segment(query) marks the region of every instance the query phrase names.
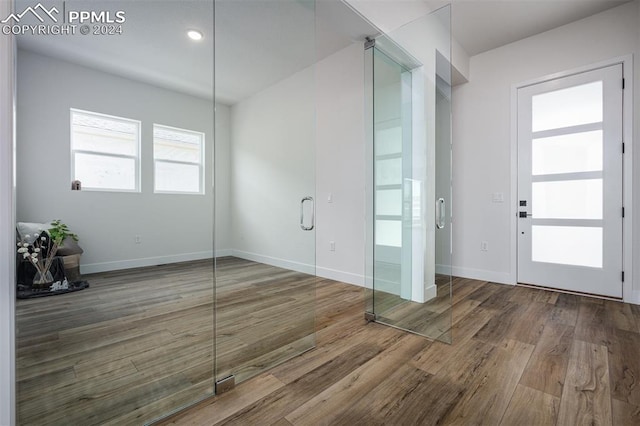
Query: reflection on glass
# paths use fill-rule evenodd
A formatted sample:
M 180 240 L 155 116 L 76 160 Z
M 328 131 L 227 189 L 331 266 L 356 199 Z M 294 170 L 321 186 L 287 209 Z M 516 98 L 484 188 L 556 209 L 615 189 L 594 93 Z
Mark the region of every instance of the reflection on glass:
M 143 425 L 214 394 L 214 347 L 213 192 L 208 184 L 205 195 L 154 195 L 153 124 L 159 122 L 179 128 L 196 128 L 207 134 L 207 154 L 213 159 L 214 114 L 213 87 L 213 2 L 168 0 L 154 3 L 135 1 L 96 2 L 68 0 L 66 10 L 80 10 L 113 17 L 116 10 L 126 14 L 122 35 L 102 37 L 52 35 L 19 36 L 17 55 L 17 126 L 16 190 L 18 222 L 38 222 L 46 230 L 51 219 L 59 219 L 78 235 L 80 249 L 70 245 L 57 252 L 75 291 L 16 301 L 16 425 Z M 163 22 L 188 23 L 208 35 L 196 46 L 182 34 L 169 34 Z M 190 169 L 162 164 L 163 171 L 175 185 L 194 172 Z M 213 161 L 201 170 L 206 179 L 196 181 L 213 182 Z M 82 191 L 71 191 L 71 179 L 80 179 Z M 22 22 L 38 21 L 36 14 L 26 13 Z M 16 1 L 16 10 L 23 10 L 28 2 Z M 179 160 L 178 155 L 164 152 L 168 160 Z M 21 289 L 31 285 L 22 275 Z M 61 2 L 55 2 L 62 18 Z M 90 188 L 110 191 L 84 191 Z
M 315 343 L 315 229 L 313 225 L 315 178 L 315 111 L 316 6 L 315 0 L 261 1 L 215 0 L 215 98 L 225 104 L 216 106 L 216 170 L 216 223 L 222 231 L 216 234 L 215 272 L 216 276 L 215 324 L 217 340 L 215 359 L 215 378 L 218 383 L 232 376 L 238 384 L 314 347 Z M 238 48 L 246 49 L 249 54 L 239 54 Z
M 378 190 L 376 193 L 376 212 L 378 215 L 389 216 L 402 216 L 402 190 L 398 189 L 388 189 L 386 190 Z
M 603 122 L 603 86 L 602 81 L 595 82 L 533 96 L 532 101 L 532 131 L 535 132 L 585 124 Z
M 402 158 L 391 158 L 393 159 L 376 160 L 376 186 L 391 185 L 399 185 L 402 181 Z
M 533 182 L 532 187 L 532 198 L 533 218 L 578 219 L 603 219 L 603 179 L 585 179 L 581 180 L 553 181 L 549 182 Z
M 399 126 L 392 126 L 394 127 L 381 128 L 376 131 L 375 138 L 375 147 L 376 155 L 379 156 L 391 154 L 397 154 L 402 152 L 402 128 Z
M 603 262 L 603 229 L 599 227 L 544 226 L 533 225 L 532 230 L 532 261 L 539 262 L 602 268 Z
M 377 247 L 378 246 L 401 247 L 402 245 L 402 222 L 399 220 L 376 220 L 375 237 Z
M 538 175 L 595 171 L 601 171 L 603 167 L 603 134 L 602 130 L 575 133 L 551 137 L 532 139 L 532 175 Z
M 375 38 L 375 46 L 365 50 L 367 92 L 371 94 L 367 107 L 370 141 L 367 145 L 367 216 L 368 222 L 366 270 L 368 291 L 367 311 L 375 315 L 376 321 L 445 342 L 451 342 L 452 307 L 451 300 L 451 216 L 444 217 L 445 227 L 435 230 L 435 200 L 442 198 L 448 202 L 451 198 L 451 82 L 449 57 L 450 53 L 450 7 L 444 7 L 401 28 L 397 32 Z M 451 210 L 448 203 L 445 211 L 449 215 Z

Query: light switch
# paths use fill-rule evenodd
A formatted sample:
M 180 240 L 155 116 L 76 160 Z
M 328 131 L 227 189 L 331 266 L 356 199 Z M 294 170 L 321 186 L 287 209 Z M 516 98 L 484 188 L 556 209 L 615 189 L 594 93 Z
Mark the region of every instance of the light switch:
M 497 203 L 503 203 L 504 201 L 504 193 L 500 192 L 496 192 L 492 194 L 492 202 Z

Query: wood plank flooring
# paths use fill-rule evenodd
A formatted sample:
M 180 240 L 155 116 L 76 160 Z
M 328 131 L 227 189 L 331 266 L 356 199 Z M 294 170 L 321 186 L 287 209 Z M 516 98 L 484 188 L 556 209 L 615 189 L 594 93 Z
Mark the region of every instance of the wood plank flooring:
M 376 323 L 366 323 L 363 319 L 362 289 L 328 280 L 318 281 L 317 348 L 241 384 L 231 392 L 214 397 L 163 421 L 161 425 L 433 425 L 640 425 L 640 309 L 632 305 L 534 289 L 456 278 L 453 284 L 453 345 L 431 341 Z
M 218 258 L 217 262 L 216 323 L 217 347 L 214 349 L 214 319 L 213 260 L 191 262 L 85 276 L 92 287 L 79 292 L 59 296 L 17 301 L 17 352 L 16 357 L 18 425 L 140 425 L 213 394 L 214 353 L 220 378 L 233 372 L 240 381 L 314 346 L 315 277 L 236 258 Z
M 447 343 L 451 343 L 452 304 L 451 293 L 451 276 L 437 275 L 435 281 L 436 289 L 436 296 L 424 303 L 419 303 L 404 299 L 395 294 L 379 290 L 365 292 L 365 296 L 373 301 L 372 306 L 367 304 L 367 310 L 376 312 L 376 322 L 412 331 L 433 340 L 437 340 Z M 400 285 L 396 284 L 394 290 L 399 293 Z
M 166 425 L 424 425 L 437 424 L 466 425 L 640 425 L 640 307 L 620 303 L 546 291 L 457 278 L 453 282 L 452 345 L 432 341 L 363 319 L 364 289 L 329 280 L 313 278 L 245 261 L 227 258 L 226 271 L 219 278 L 220 335 L 218 344 L 222 366 L 249 376 L 310 343 L 307 331 L 313 319 L 305 314 L 315 305 L 316 348 L 242 382 L 233 391 L 208 399 L 157 424 Z M 90 425 L 94 424 L 139 425 L 172 408 L 201 398 L 213 390 L 212 263 L 198 262 L 91 276 L 91 288 L 80 293 L 18 302 L 17 323 L 18 424 Z M 259 288 L 262 281 L 271 279 L 272 289 Z

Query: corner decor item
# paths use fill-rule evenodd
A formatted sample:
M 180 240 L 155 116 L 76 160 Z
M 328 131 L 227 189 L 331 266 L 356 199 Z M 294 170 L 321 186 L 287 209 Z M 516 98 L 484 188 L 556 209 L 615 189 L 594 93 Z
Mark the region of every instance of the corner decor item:
M 67 225 L 58 220 L 53 220 L 48 230 L 39 229 L 31 234 L 20 235 L 20 240 L 17 244 L 18 260 L 22 263 L 21 268 L 24 273 L 30 264 L 35 270 L 31 286 L 24 282 L 18 284 L 17 298 L 39 297 L 84 289 L 90 285 L 85 281 L 68 282 L 65 272 L 63 261 L 58 252 L 65 239 L 78 240 L 78 236 L 70 231 Z

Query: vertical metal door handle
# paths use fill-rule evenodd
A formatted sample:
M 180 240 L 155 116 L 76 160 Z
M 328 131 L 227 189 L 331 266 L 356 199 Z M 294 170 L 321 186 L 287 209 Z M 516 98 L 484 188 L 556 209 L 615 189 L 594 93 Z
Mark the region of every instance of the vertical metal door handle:
M 301 199 L 300 208 L 300 226 L 302 230 L 307 231 L 313 230 L 315 226 L 315 218 L 314 209 L 312 205 L 311 216 L 311 225 L 308 227 L 304 225 L 304 203 L 307 201 L 311 201 L 309 202 L 314 203 L 314 201 L 312 197 L 308 196 Z
M 442 229 L 444 228 L 446 223 L 445 220 L 445 202 L 444 198 L 439 198 L 436 202 L 436 225 L 437 229 Z

